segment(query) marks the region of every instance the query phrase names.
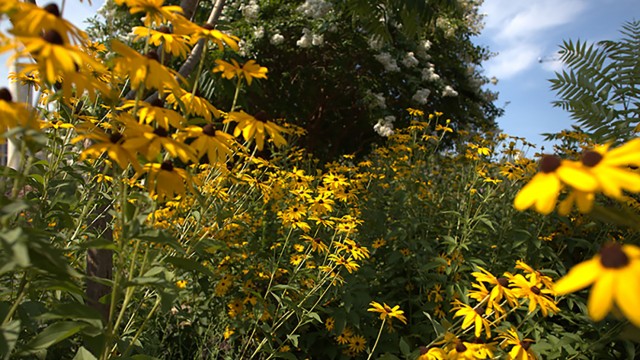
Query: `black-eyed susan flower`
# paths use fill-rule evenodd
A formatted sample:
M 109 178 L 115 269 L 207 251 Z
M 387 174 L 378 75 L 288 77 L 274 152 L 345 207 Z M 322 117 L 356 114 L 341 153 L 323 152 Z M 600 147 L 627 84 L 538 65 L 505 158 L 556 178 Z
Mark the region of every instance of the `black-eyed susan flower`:
M 427 347 L 422 347 L 420 351 L 421 353 L 417 360 L 443 360 L 447 359 L 447 354 L 443 349 L 436 347 L 432 347 L 428 349 L 425 348 Z
M 488 320 L 484 317 L 486 310 L 484 307 L 480 306 L 475 307 L 475 308 L 456 300 L 452 310 L 456 310 L 453 317 L 463 317 L 462 329 L 466 329 L 475 324 L 475 336 L 480 337 L 484 328 L 487 339 L 491 337 L 491 329 Z
M 622 199 L 623 191 L 640 192 L 640 175 L 628 169 L 629 164 L 636 167 L 640 166 L 640 138 L 636 138 L 619 147 L 609 150 L 609 145 L 598 146 L 583 153 L 581 162 L 596 179 L 602 192 L 606 195 L 613 198 Z
M 514 205 L 517 210 L 522 211 L 534 206 L 537 211 L 543 214 L 548 214 L 552 212 L 555 207 L 558 196 L 563 186 L 563 182 L 571 186 L 576 189 L 587 192 L 593 192 L 598 188 L 598 184 L 594 177 L 589 174 L 581 165 L 571 161 L 563 160 L 556 156 L 552 155 L 543 155 L 540 161 L 540 172 L 533 177 L 519 192 L 514 199 Z
M 276 147 L 281 147 L 287 143 L 282 134 L 286 132 L 284 128 L 268 120 L 264 121 L 259 120 L 258 118 L 248 114 L 243 111 L 238 112 L 232 112 L 228 114 L 228 117 L 225 123 L 233 121 L 237 122 L 234 132 L 234 136 L 238 137 L 241 133 L 246 142 L 250 142 L 255 140 L 258 150 L 263 150 L 266 135 L 269 135 Z
M 95 143 L 83 151 L 80 156 L 80 161 L 90 158 L 98 159 L 102 154 L 106 153 L 109 158 L 113 160 L 119 165 L 121 169 L 127 169 L 130 164 L 137 172 L 142 169 L 137 159 L 136 152 L 130 148 L 124 146 L 127 140 L 125 136 L 121 133 L 113 130 L 109 134 L 95 125 L 85 125 L 76 126 L 79 136 L 73 139 L 71 143 L 76 143 L 85 139 L 93 140 Z
M 398 305 L 391 307 L 385 303 L 381 304 L 377 302 L 373 301 L 369 304 L 372 307 L 366 310 L 370 312 L 380 313 L 379 318 L 384 321 L 389 318 L 390 323 L 393 319 L 397 319 L 407 325 L 407 320 L 404 314 L 404 311 L 400 310 L 400 306 Z
M 509 280 L 505 277 L 497 277 L 492 274 L 483 268 L 478 266 L 479 272 L 473 272 L 472 276 L 476 277 L 476 281 L 487 283 L 493 286 L 490 291 L 488 302 L 488 308 L 490 309 L 492 304 L 498 303 L 505 299 L 512 306 L 517 306 L 517 299 L 516 297 L 509 288 Z
M 235 77 L 244 78 L 249 86 L 251 84 L 253 79 L 267 79 L 266 73 L 269 71 L 266 67 L 263 67 L 256 63 L 255 60 L 250 60 L 241 66 L 239 64 L 236 60 L 232 59 L 232 64 L 223 60 L 217 59 L 215 63 L 219 64 L 213 70 L 213 72 L 222 72 L 222 78 L 231 79 Z
M 185 35 L 172 34 L 170 28 L 164 24 L 156 29 L 141 27 L 135 27 L 132 29 L 135 36 L 134 41 L 148 38 L 149 44 L 159 47 L 161 46 L 164 53 L 185 59 L 190 50 L 188 44 L 190 44 L 189 36 Z
M 150 27 L 154 24 L 159 25 L 166 23 L 173 20 L 175 15 L 183 12 L 182 8 L 176 5 L 164 6 L 164 0 L 115 0 L 115 3 L 119 6 L 126 4 L 131 14 L 145 12 L 144 21 L 145 26 Z
M 25 71 L 32 71 L 35 67 L 43 79 L 51 85 L 55 84 L 60 76 L 64 77 L 68 74 L 72 74 L 85 66 L 89 66 L 96 71 L 105 71 L 104 66 L 99 63 L 78 48 L 70 45 L 64 39 L 56 30 L 46 30 L 41 36 L 25 37 L 18 37 L 19 42 L 23 44 L 24 48 L 17 48 L 16 56 L 31 56 L 35 59 L 36 64 L 32 66 L 25 66 Z M 16 47 L 20 45 L 15 44 Z
M 112 40 L 111 44 L 112 50 L 120 56 L 115 59 L 115 66 L 114 71 L 121 76 L 128 76 L 130 80 L 132 89 L 137 89 L 143 85 L 148 89 L 156 89 L 160 90 L 167 89 L 170 91 L 181 88 L 176 79 L 178 76 L 177 72 L 160 64 L 158 54 L 154 51 L 149 51 L 146 56 L 138 53 L 138 52 L 117 40 Z
M 179 140 L 184 137 L 196 139 L 190 143 L 190 147 L 195 150 L 196 157 L 200 158 L 207 155 L 210 164 L 226 162 L 227 158 L 231 156 L 234 140 L 232 136 L 220 130 L 216 130 L 213 124 L 208 124 L 204 126 L 188 126 L 179 134 L 178 138 Z
M 615 303 L 624 315 L 636 326 L 640 326 L 640 272 L 640 247 L 632 245 L 623 245 L 614 243 L 606 245 L 591 259 L 583 262 L 573 267 L 566 276 L 561 279 L 555 284 L 554 289 L 558 295 L 562 295 L 574 292 L 593 284 L 593 286 L 589 295 L 588 304 L 589 315 L 596 321 L 602 320 L 610 311 Z
M 164 102 L 160 99 L 156 99 L 148 103 L 144 101 L 126 101 L 120 109 L 129 109 L 138 106 L 138 111 L 137 115 L 140 123 L 157 125 L 164 128 L 168 128 L 171 126 L 177 129 L 182 129 L 187 120 L 179 113 L 173 110 L 164 107 Z
M 505 348 L 511 345 L 512 347 L 508 354 L 508 360 L 536 360 L 537 358 L 535 354 L 530 347 L 534 342 L 532 339 L 521 339 L 520 336 L 515 328 L 511 327 L 505 332 L 500 333 L 497 339 L 502 339 L 504 340 L 501 345 L 502 348 Z
M 210 24 L 206 24 L 202 26 L 197 25 L 180 15 L 175 15 L 172 21 L 174 29 L 174 33 L 186 35 L 190 36 L 192 43 L 195 43 L 201 40 L 213 42 L 218 48 L 220 50 L 224 49 L 224 45 L 226 45 L 235 51 L 239 50 L 238 42 L 239 38 L 235 36 L 226 34 L 216 29 L 214 25 Z
M 146 181 L 146 187 L 151 197 L 157 196 L 157 200 L 161 201 L 166 199 L 170 200 L 175 198 L 178 196 L 184 196 L 186 192 L 186 188 L 185 183 L 191 185 L 190 178 L 185 170 L 174 166 L 172 161 L 168 160 L 161 163 L 149 163 L 144 166 L 144 170 L 148 175 Z
M 68 44 L 73 41 L 83 42 L 88 38 L 87 34 L 63 18 L 62 18 L 57 4 L 53 3 L 48 4 L 43 7 L 27 2 L 19 2 L 10 14 L 9 17 L 13 25 L 11 32 L 18 37 L 38 37 L 44 32 L 52 30 L 58 33 L 62 39 L 64 43 Z
M 528 299 L 529 303 L 528 312 L 532 313 L 538 306 L 544 317 L 550 313 L 554 314 L 559 312 L 559 311 L 554 300 L 549 297 L 551 295 L 555 293 L 552 290 L 544 288 L 536 275 L 533 273 L 529 279 L 520 274 L 513 275 L 509 274 L 505 274 L 509 279 L 512 289 L 513 294 L 517 297 L 520 298 Z
M 128 139 L 127 143 L 123 146 L 144 155 L 149 160 L 153 160 L 160 154 L 162 149 L 175 158 L 179 158 L 185 163 L 190 161 L 197 162 L 197 159 L 192 148 L 172 138 L 167 128 L 161 127 L 154 128 L 149 125 L 139 123 L 135 121 L 127 114 L 123 113 L 117 119 L 125 125 L 124 133 Z
M 181 107 L 182 109 L 182 113 L 186 116 L 196 115 L 204 118 L 207 122 L 211 122 L 213 117 L 217 118 L 221 116 L 221 112 L 207 100 L 196 93 L 196 95 L 183 89 L 172 89 L 172 92 L 168 93 L 166 98 L 166 102 L 172 105 L 174 109 Z
M 366 340 L 363 336 L 359 335 L 354 335 L 356 336 L 352 336 L 349 340 L 349 350 L 357 354 L 365 350 L 366 344 Z

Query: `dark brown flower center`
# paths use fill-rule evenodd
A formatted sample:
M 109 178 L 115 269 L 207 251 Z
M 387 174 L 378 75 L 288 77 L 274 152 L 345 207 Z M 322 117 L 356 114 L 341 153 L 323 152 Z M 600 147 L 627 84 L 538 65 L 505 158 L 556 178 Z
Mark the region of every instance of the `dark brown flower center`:
M 60 12 L 57 4 L 53 3 L 51 3 L 43 7 L 44 10 L 49 13 L 57 17 L 60 17 Z
M 507 288 L 509 287 L 509 280 L 507 278 L 503 277 L 499 277 L 498 279 L 497 277 L 497 281 L 500 286 Z
M 204 25 L 201 27 L 207 30 L 213 30 L 215 27 L 216 26 L 210 23 L 208 23 Z
M 612 268 L 616 269 L 624 267 L 629 264 L 629 259 L 625 252 L 622 249 L 622 245 L 615 243 L 613 244 L 606 245 L 600 250 L 600 254 L 601 258 L 600 261 L 603 267 L 608 268 Z
M 154 98 L 150 103 L 151 106 L 158 107 L 164 107 L 164 103 L 162 99 L 158 98 Z
M 124 138 L 125 137 L 121 134 L 116 132 L 117 133 L 113 133 L 110 137 L 110 142 L 114 144 L 117 144 L 121 142 Z
M 10 92 L 7 88 L 0 88 L 0 100 L 2 100 L 6 102 L 12 102 L 12 96 Z
M 156 135 L 160 137 L 166 137 L 168 136 L 168 132 L 165 128 L 161 127 L 158 127 L 152 132 Z
M 558 168 L 560 167 L 561 163 L 561 161 L 559 157 L 554 155 L 543 155 L 540 161 L 540 171 L 544 173 L 549 173 L 553 172 Z
M 461 341 L 457 343 L 456 348 L 455 348 L 457 353 L 462 353 L 466 351 L 467 349 L 467 347 Z
M 173 171 L 174 168 L 171 160 L 165 160 L 161 165 L 161 169 L 164 170 L 169 171 Z
M 529 340 L 525 340 L 520 343 L 520 344 L 522 348 L 526 351 L 529 349 L 533 342 Z
M 64 45 L 64 41 L 62 37 L 57 31 L 53 30 L 48 30 L 43 33 L 42 38 L 46 41 L 51 44 L 58 45 Z
M 149 50 L 147 54 L 146 55 L 147 58 L 151 60 L 159 61 L 159 57 L 156 51 L 154 50 Z
M 530 289 L 532 293 L 533 292 L 536 295 L 540 295 L 541 293 L 540 289 L 536 286 L 532 286 Z
M 478 315 L 483 316 L 485 312 L 485 308 L 481 306 L 478 307 L 473 310 L 478 314 Z
M 215 128 L 213 124 L 208 124 L 203 127 L 203 133 L 209 136 L 215 136 Z
M 268 115 L 265 111 L 261 110 L 257 112 L 254 117 L 258 120 L 264 122 L 268 121 L 269 120 L 269 116 Z
M 590 151 L 585 151 L 582 155 L 581 162 L 586 166 L 591 167 L 595 166 L 602 160 L 603 156 L 599 153 L 598 152 L 589 150 Z
M 160 25 L 162 26 L 158 27 L 157 31 L 165 34 L 169 34 L 171 33 L 171 29 L 168 26 L 164 25 Z

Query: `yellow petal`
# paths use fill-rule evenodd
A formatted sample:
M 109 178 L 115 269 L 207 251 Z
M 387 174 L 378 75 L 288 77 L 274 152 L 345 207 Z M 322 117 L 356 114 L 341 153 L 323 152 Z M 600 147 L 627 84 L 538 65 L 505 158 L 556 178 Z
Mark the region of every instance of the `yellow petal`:
M 615 271 L 604 271 L 592 287 L 588 301 L 588 308 L 590 317 L 595 321 L 600 321 L 609 313 L 612 307 L 614 298 L 614 291 Z
M 592 192 L 598 190 L 598 180 L 586 169 L 583 166 L 564 161 L 560 167 L 556 171 L 556 172 L 562 181 L 576 189 L 586 192 Z
M 594 282 L 602 272 L 602 267 L 600 263 L 600 257 L 596 255 L 593 259 L 585 261 L 573 267 L 568 274 L 559 280 L 554 286 L 554 290 L 558 295 L 562 295 L 574 292 L 584 288 L 588 286 Z
M 637 265 L 633 266 L 629 266 L 623 270 L 618 271 L 618 276 L 616 280 L 615 299 L 618 306 L 623 313 L 636 327 L 640 327 L 640 266 Z

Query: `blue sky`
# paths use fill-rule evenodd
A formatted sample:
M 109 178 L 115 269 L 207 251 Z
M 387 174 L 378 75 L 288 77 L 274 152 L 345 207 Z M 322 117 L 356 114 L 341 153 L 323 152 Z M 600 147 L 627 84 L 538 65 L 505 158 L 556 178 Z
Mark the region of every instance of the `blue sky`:
M 483 65 L 487 77 L 497 76 L 499 83 L 491 89 L 500 93 L 497 104 L 505 109 L 505 115 L 498 120 L 500 127 L 510 135 L 521 136 L 538 145 L 545 145 L 541 133 L 557 132 L 568 127 L 573 123 L 568 114 L 562 110 L 551 105 L 556 96 L 550 89 L 549 79 L 554 77 L 554 71 L 562 70 L 562 63 L 555 61 L 538 62 L 538 58 L 551 59 L 558 50 L 564 39 L 594 41 L 619 38 L 619 30 L 624 22 L 640 19 L 640 0 L 485 0 L 480 12 L 485 14 L 485 28 L 481 36 L 474 40 L 479 45 L 488 46 L 491 51 L 499 54 Z M 546 149 L 551 150 L 548 143 Z
M 563 41 L 568 39 L 593 41 L 618 38 L 621 25 L 626 21 L 640 19 L 640 0 L 485 0 L 480 12 L 486 14 L 485 21 L 486 25 L 482 35 L 475 39 L 476 44 L 486 46 L 497 55 L 484 64 L 485 75 L 498 77 L 499 83 L 491 89 L 499 92 L 498 106 L 505 108 L 505 115 L 498 120 L 500 127 L 508 134 L 527 138 L 531 142 L 544 146 L 542 132 L 556 132 L 569 127 L 572 122 L 567 113 L 550 105 L 554 98 L 548 81 L 563 65 L 556 61 L 537 62 L 539 58 L 552 58 Z M 105 0 L 94 0 L 90 6 L 87 1 L 67 0 L 63 16 L 83 28 L 83 19 L 95 13 Z M 0 85 L 6 86 L 8 68 L 0 65 Z M 54 2 L 61 5 L 61 1 L 38 1 L 39 5 Z M 4 64 L 7 59 L 0 56 L 0 62 Z M 6 20 L 0 27 L 6 28 Z

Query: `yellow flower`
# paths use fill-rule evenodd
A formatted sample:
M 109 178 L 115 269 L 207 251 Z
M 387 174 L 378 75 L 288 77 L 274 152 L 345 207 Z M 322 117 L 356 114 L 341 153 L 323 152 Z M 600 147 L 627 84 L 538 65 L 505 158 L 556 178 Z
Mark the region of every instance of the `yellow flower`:
M 146 164 L 143 169 L 149 174 L 146 181 L 147 185 L 147 189 L 152 197 L 156 195 L 158 200 L 161 201 L 165 199 L 171 200 L 179 196 L 184 196 L 186 192 L 185 182 L 190 185 L 189 181 L 189 177 L 185 170 L 173 166 L 173 164 L 169 159 L 160 164 L 156 163 Z
M 32 56 L 36 61 L 36 65 L 26 66 L 24 71 L 29 72 L 35 67 L 43 79 L 50 84 L 56 83 L 59 77 L 75 73 L 78 68 L 82 68 L 86 64 L 96 71 L 103 71 L 104 67 L 85 53 L 76 47 L 68 44 L 60 34 L 55 30 L 46 30 L 41 36 L 27 37 L 18 37 L 19 41 L 24 44 L 24 48 L 18 50 L 15 56 Z
M 212 24 L 206 24 L 201 27 L 197 25 L 180 15 L 175 15 L 172 23 L 174 27 L 174 33 L 190 36 L 192 43 L 202 40 L 210 41 L 217 45 L 219 51 L 223 49 L 225 44 L 235 51 L 239 50 L 238 44 L 239 38 L 234 36 L 225 34 L 218 30 L 216 30 Z
M 92 145 L 81 153 L 79 160 L 82 161 L 87 158 L 99 158 L 104 152 L 124 170 L 131 164 L 136 171 L 141 171 L 141 167 L 136 157 L 136 153 L 132 149 L 123 147 L 127 140 L 125 136 L 118 132 L 111 132 L 109 135 L 97 127 L 91 125 L 89 126 L 77 126 L 80 135 L 72 140 L 72 143 L 76 143 L 87 138 L 97 142 Z
M 325 329 L 326 327 L 327 331 L 331 331 L 334 329 L 335 325 L 335 319 L 332 317 L 330 317 L 325 320 Z
M 184 132 L 179 135 L 178 139 L 182 141 L 186 138 L 197 138 L 189 144 L 195 151 L 197 158 L 200 158 L 207 154 L 209 164 L 224 163 L 232 154 L 231 148 L 234 141 L 231 135 L 219 130 L 215 130 L 214 124 L 208 124 L 202 127 L 198 126 L 190 126 L 184 129 Z
M 498 337 L 500 339 L 505 339 L 501 346 L 504 348 L 509 345 L 513 345 L 513 348 L 509 351 L 508 356 L 508 360 L 536 360 L 537 358 L 530 347 L 534 341 L 530 339 L 525 339 L 521 340 L 518 333 L 515 328 L 511 327 L 505 332 L 501 333 Z
M 449 132 L 453 133 L 453 129 L 447 126 L 444 126 L 440 124 L 437 124 L 435 128 L 435 131 L 443 131 L 444 133 Z M 489 155 L 488 153 L 487 155 Z
M 213 72 L 222 72 L 222 76 L 227 79 L 231 79 L 237 76 L 240 77 L 244 77 L 248 85 L 251 85 L 253 78 L 260 78 L 267 79 L 266 73 L 269 71 L 266 67 L 262 67 L 253 60 L 249 60 L 241 67 L 236 60 L 232 59 L 233 64 L 227 62 L 223 60 L 217 59 L 215 63 L 219 64 L 213 70 Z
M 597 188 L 597 182 L 583 167 L 573 162 L 562 160 L 556 156 L 552 155 L 543 155 L 540 161 L 540 172 L 533 177 L 519 192 L 514 199 L 514 205 L 517 210 L 522 211 L 534 206 L 537 211 L 545 215 L 551 213 L 555 206 L 559 193 L 562 188 L 562 182 L 567 183 L 577 190 L 592 192 Z
M 175 71 L 160 64 L 158 54 L 154 51 L 149 51 L 145 57 L 138 52 L 117 40 L 112 40 L 111 44 L 113 51 L 119 55 L 115 60 L 116 65 L 114 71 L 121 76 L 128 76 L 130 80 L 132 89 L 136 90 L 143 84 L 148 90 L 153 88 L 161 90 L 166 89 L 177 92 L 180 87 L 178 83 L 175 79 L 178 75 Z
M 11 33 L 19 37 L 38 37 L 44 32 L 51 30 L 57 32 L 66 44 L 70 43 L 72 39 L 81 42 L 85 41 L 88 37 L 86 33 L 61 17 L 60 11 L 58 7 L 54 2 L 42 7 L 26 2 L 19 2 L 9 16 L 13 26 Z
M 132 15 L 141 12 L 145 12 L 144 21 L 145 26 L 151 27 L 153 23 L 160 25 L 170 21 L 174 19 L 175 14 L 182 13 L 182 8 L 179 6 L 163 6 L 165 0 L 114 0 L 117 5 L 125 4 L 130 8 L 129 11 Z
M 604 246 L 592 259 L 583 262 L 573 267 L 566 276 L 559 280 L 554 287 L 557 294 L 561 295 L 574 292 L 593 284 L 592 290 L 589 295 L 588 304 L 589 315 L 596 321 L 602 320 L 613 307 L 614 302 L 626 317 L 636 326 L 640 326 L 640 272 L 640 247 L 632 245 L 622 245 L 615 243 Z
M 182 35 L 172 34 L 170 28 L 165 25 L 162 25 L 156 30 L 144 27 L 133 27 L 133 34 L 138 35 L 133 39 L 136 41 L 148 37 L 150 44 L 158 47 L 162 46 L 162 49 L 165 53 L 185 59 L 190 48 L 186 45 L 190 42 L 188 36 Z
M 483 327 L 485 331 L 486 338 L 491 338 L 491 331 L 490 326 L 488 320 L 484 316 L 486 310 L 483 306 L 478 306 L 474 308 L 457 300 L 454 302 L 454 306 L 453 310 L 457 310 L 453 317 L 464 316 L 463 322 L 461 326 L 462 329 L 465 329 L 475 324 L 475 336 L 480 337 L 482 333 Z
M 360 335 L 355 335 L 349 339 L 349 350 L 350 350 L 355 353 L 359 353 L 365 350 L 366 344 L 366 339 Z
M 380 313 L 380 319 L 384 320 L 388 318 L 390 322 L 395 318 L 396 318 L 405 324 L 407 324 L 407 320 L 404 315 L 404 311 L 400 310 L 399 305 L 397 305 L 392 308 L 384 302 L 383 305 L 377 302 L 373 301 L 368 305 L 373 306 L 366 311 Z
M 478 282 L 485 282 L 493 286 L 490 292 L 490 297 L 488 301 L 488 308 L 491 309 L 493 304 L 500 303 L 505 298 L 512 307 L 517 306 L 517 299 L 516 297 L 509 288 L 509 280 L 505 277 L 500 277 L 498 278 L 483 268 L 478 266 L 479 272 L 473 272 L 472 274 Z
M 176 282 L 176 286 L 181 289 L 182 289 L 186 288 L 187 282 L 187 280 L 180 280 Z
M 124 134 L 127 136 L 128 140 L 124 147 L 137 151 L 143 154 L 147 159 L 151 161 L 161 154 L 162 149 L 166 150 L 173 158 L 178 157 L 185 163 L 189 161 L 198 162 L 193 150 L 188 146 L 172 138 L 166 128 L 162 127 L 153 128 L 152 126 L 135 122 L 126 112 L 119 115 L 119 120 L 126 125 Z
M 345 327 L 342 332 L 341 334 L 336 337 L 336 341 L 340 344 L 346 344 L 350 341 L 349 340 L 353 335 L 352 330 L 347 327 Z
M 634 192 L 640 192 L 640 175 L 631 171 L 626 167 L 629 165 L 640 166 L 640 138 L 636 138 L 619 147 L 608 151 L 609 146 L 599 146 L 592 150 L 586 151 L 582 156 L 581 162 L 596 179 L 602 192 L 606 195 L 617 199 L 621 199 L 623 190 Z
M 268 134 L 276 147 L 280 147 L 286 144 L 286 140 L 282 137 L 282 133 L 286 132 L 286 130 L 278 125 L 270 121 L 262 121 L 255 117 L 250 115 L 243 111 L 238 112 L 232 112 L 228 114 L 228 119 L 224 122 L 236 121 L 237 123 L 234 132 L 234 136 L 238 136 L 242 134 L 244 139 L 248 142 L 252 141 L 255 139 L 258 150 L 262 150 L 264 146 L 265 136 Z M 261 117 L 259 114 L 257 117 Z
M 435 347 L 431 347 L 433 348 L 421 350 L 421 354 L 418 358 L 417 360 L 443 360 L 447 359 L 447 354 L 443 349 Z
M 541 311 L 544 316 L 548 316 L 549 312 L 554 313 L 560 312 L 554 301 L 545 295 L 553 294 L 552 290 L 541 288 L 542 284 L 538 279 L 538 277 L 534 274 L 527 280 L 523 275 L 519 274 L 514 275 L 506 274 L 510 278 L 509 280 L 512 285 L 512 291 L 515 296 L 519 298 L 526 298 L 529 302 L 529 313 L 533 312 L 538 305 Z
M 172 104 L 175 110 L 178 106 L 183 107 L 183 113 L 187 116 L 194 114 L 203 117 L 208 122 L 212 122 L 212 115 L 217 118 L 221 115 L 219 110 L 212 105 L 209 101 L 197 95 L 195 95 L 182 89 L 171 89 L 172 92 L 167 95 L 166 99 L 167 103 Z

